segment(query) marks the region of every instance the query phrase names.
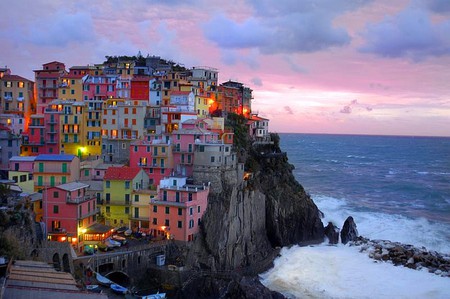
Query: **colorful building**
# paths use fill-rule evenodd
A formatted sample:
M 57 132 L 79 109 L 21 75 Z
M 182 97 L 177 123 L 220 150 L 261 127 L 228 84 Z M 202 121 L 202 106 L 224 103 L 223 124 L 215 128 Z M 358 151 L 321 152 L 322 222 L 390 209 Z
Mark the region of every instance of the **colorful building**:
M 61 78 L 68 73 L 67 72 L 63 63 L 56 61 L 54 61 L 49 63 L 43 64 L 43 68 L 40 70 L 34 70 L 35 74 L 35 87 L 37 99 L 37 105 L 36 112 L 40 114 L 44 113 L 44 110 L 51 101 L 59 98 L 58 90 L 61 83 Z
M 34 183 L 33 176 L 35 156 L 14 156 L 9 159 L 9 164 L 8 179 L 16 182 L 18 186 L 22 188 L 23 192 L 29 193 L 30 194 L 34 192 Z
M 158 197 L 150 200 L 150 231 L 154 237 L 162 236 L 164 237 L 182 241 L 190 241 L 194 240 L 194 235 L 198 233 L 202 217 L 206 210 L 208 201 L 209 185 L 195 185 L 187 184 L 186 177 L 170 177 L 161 181 L 158 190 Z
M 78 182 L 69 183 L 47 188 L 43 191 L 43 201 L 44 215 L 43 219 L 46 229 L 47 239 L 51 241 L 68 242 L 72 244 L 75 249 L 79 252 L 83 252 L 83 235 L 88 227 L 95 223 L 97 215 L 99 211 L 96 205 L 96 198 L 94 194 L 88 192 L 89 185 Z
M 102 157 L 105 162 L 116 163 L 125 163 L 129 158 L 129 147 L 131 143 L 139 139 L 144 137 L 144 120 L 146 112 L 146 106 L 147 102 L 139 101 L 131 101 L 120 99 L 108 99 L 104 104 L 102 127 Z
M 18 156 L 20 153 L 20 148 L 22 139 L 20 135 L 17 135 L 12 132 L 12 130 L 0 124 L 0 170 L 9 170 L 9 159 L 14 156 Z
M 132 143 L 130 147 L 130 151 L 129 155 L 130 159 L 130 166 L 135 167 L 139 167 L 145 170 L 149 177 L 149 184 L 154 186 L 158 185 L 161 179 L 171 174 L 174 168 L 172 145 L 169 136 L 165 136 L 152 135 L 148 135 L 146 140 L 137 141 Z
M 72 182 L 78 181 L 80 177 L 80 162 L 79 158 L 73 155 L 55 154 L 44 154 L 36 156 L 34 166 L 35 191 L 39 191 L 47 187 L 51 187 Z
M 26 120 L 24 130 L 26 130 L 28 126 L 28 122 L 31 114 L 34 113 L 35 106 L 34 91 L 34 82 L 20 76 L 14 75 L 4 75 L 0 80 L 0 113 L 15 114 Z
M 102 211 L 105 220 L 105 224 L 117 227 L 126 225 L 130 225 L 131 210 L 133 197 L 132 197 L 133 193 L 139 190 L 149 190 L 149 178 L 143 169 L 136 167 L 111 167 L 107 169 L 104 177 L 103 186 Z

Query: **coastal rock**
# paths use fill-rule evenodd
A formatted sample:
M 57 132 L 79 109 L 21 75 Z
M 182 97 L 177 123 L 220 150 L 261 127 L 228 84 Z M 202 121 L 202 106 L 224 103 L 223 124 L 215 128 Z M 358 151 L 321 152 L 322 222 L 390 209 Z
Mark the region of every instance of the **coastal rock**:
M 429 251 L 424 247 L 417 248 L 409 244 L 402 244 L 398 242 L 393 242 L 385 240 L 372 240 L 359 236 L 352 244 L 356 246 L 360 246 L 360 252 L 367 252 L 369 257 L 379 261 L 387 261 L 396 266 L 403 266 L 412 269 L 420 270 L 425 269 L 429 272 L 444 277 L 449 277 L 450 265 L 450 254 L 444 254 L 434 251 Z
M 353 217 L 349 216 L 345 221 L 343 227 L 341 231 L 341 241 L 343 244 L 347 244 L 348 242 L 357 240 L 358 236 L 358 233 L 356 225 L 353 219 Z
M 338 228 L 331 222 L 329 222 L 324 231 L 325 235 L 328 239 L 329 240 L 329 244 L 337 244 L 339 240 L 339 228 Z

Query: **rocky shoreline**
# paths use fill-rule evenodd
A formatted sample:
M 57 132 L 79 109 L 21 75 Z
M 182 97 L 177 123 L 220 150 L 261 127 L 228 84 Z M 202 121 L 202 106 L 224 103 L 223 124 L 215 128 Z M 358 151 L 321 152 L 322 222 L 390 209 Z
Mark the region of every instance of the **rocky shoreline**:
M 412 245 L 386 240 L 371 240 L 359 235 L 353 218 L 350 215 L 346 220 L 341 231 L 330 221 L 325 228 L 325 234 L 330 244 L 337 244 L 339 241 L 339 233 L 343 244 L 349 244 L 349 246 L 360 246 L 360 252 L 366 252 L 369 257 L 376 261 L 385 262 L 390 262 L 396 266 L 403 266 L 411 269 L 420 270 L 426 270 L 431 273 L 444 277 L 450 277 L 450 254 L 445 254 L 434 251 L 428 250 L 424 247 L 419 248 Z
M 420 270 L 426 270 L 430 273 L 433 273 L 442 277 L 450 277 L 450 254 L 444 254 L 436 251 L 428 250 L 424 247 L 419 248 L 412 245 L 404 244 L 387 240 L 372 240 L 360 236 L 350 243 L 350 246 L 360 246 L 360 252 L 368 253 L 369 257 L 377 261 L 391 262 L 394 266 L 403 266 L 411 269 Z

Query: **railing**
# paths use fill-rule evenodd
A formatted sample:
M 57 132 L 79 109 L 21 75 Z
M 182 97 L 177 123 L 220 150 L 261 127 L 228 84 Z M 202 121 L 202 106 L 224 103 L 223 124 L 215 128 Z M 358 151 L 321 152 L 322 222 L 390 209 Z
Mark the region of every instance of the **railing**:
M 69 196 L 66 198 L 66 202 L 69 203 L 74 203 L 78 204 L 95 198 L 94 196 L 85 195 L 85 196 L 74 197 L 74 198 Z

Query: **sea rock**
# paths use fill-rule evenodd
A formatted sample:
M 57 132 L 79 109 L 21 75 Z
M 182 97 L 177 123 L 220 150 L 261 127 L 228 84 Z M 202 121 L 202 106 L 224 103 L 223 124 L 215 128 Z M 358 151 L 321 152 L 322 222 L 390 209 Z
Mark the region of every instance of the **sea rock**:
M 341 243 L 346 244 L 351 241 L 356 241 L 358 237 L 358 233 L 357 228 L 352 216 L 349 216 L 345 221 L 343 227 L 341 231 Z
M 339 228 L 338 228 L 331 222 L 330 221 L 326 227 L 325 228 L 325 232 L 324 230 L 325 235 L 328 239 L 329 240 L 329 244 L 337 244 L 339 240 Z

